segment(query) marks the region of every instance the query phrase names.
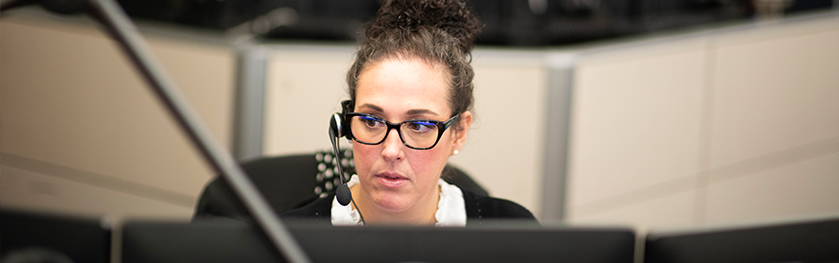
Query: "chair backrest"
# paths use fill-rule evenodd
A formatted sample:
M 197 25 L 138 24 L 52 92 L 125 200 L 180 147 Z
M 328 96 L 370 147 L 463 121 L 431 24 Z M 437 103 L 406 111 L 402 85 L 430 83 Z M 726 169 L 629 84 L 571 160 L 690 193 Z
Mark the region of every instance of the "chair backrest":
M 345 150 L 343 161 L 334 159 L 331 152 L 322 151 L 311 154 L 263 157 L 241 163 L 242 168 L 262 193 L 275 211 L 279 213 L 298 207 L 330 192 L 339 181 L 336 164 L 341 161 L 346 173 L 353 174 L 355 169 L 350 150 Z M 244 206 L 238 199 L 224 180 L 217 177 L 206 186 L 197 204 L 194 218 L 199 218 L 219 216 L 239 218 L 247 218 L 248 214 Z M 488 192 L 461 170 L 448 164 L 443 175 L 444 180 L 461 188 L 479 195 L 488 196 Z

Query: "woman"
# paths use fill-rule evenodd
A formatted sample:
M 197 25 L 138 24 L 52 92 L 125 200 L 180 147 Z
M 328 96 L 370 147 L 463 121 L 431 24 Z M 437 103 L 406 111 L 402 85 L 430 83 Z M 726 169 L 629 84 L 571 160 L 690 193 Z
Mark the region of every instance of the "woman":
M 341 206 L 333 195 L 320 199 L 301 208 L 284 213 L 284 217 L 302 217 L 329 218 L 333 225 L 376 224 L 398 224 L 452 226 L 463 226 L 478 219 L 526 219 L 536 221 L 531 213 L 519 205 L 506 200 L 478 196 L 447 183 L 440 178 L 449 157 L 456 154 L 462 149 L 472 121 L 473 83 L 473 71 L 469 63 L 474 39 L 478 31 L 478 21 L 461 2 L 454 0 L 398 0 L 384 2 L 377 15 L 376 22 L 365 31 L 367 38 L 360 47 L 354 63 L 347 76 L 350 100 L 345 118 L 353 145 L 353 154 L 357 175 L 353 176 L 349 183 L 355 205 Z

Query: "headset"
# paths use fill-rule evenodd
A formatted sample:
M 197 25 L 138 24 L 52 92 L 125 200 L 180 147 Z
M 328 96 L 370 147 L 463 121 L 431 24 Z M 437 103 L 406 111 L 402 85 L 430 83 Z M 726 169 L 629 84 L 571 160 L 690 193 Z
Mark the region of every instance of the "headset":
M 351 140 L 353 139 L 347 116 L 347 114 L 353 110 L 355 104 L 350 100 L 341 101 L 342 109 L 342 113 L 334 113 L 330 118 L 329 136 L 333 149 L 334 158 L 339 171 L 339 177 L 341 182 L 336 189 L 336 198 L 341 205 L 346 206 L 351 202 L 358 212 L 363 225 L 367 225 L 357 204 L 354 201 L 350 190 L 347 184 L 349 180 L 343 170 L 342 164 L 341 163 L 342 157 L 339 145 L 339 140 L 341 137 L 345 137 Z

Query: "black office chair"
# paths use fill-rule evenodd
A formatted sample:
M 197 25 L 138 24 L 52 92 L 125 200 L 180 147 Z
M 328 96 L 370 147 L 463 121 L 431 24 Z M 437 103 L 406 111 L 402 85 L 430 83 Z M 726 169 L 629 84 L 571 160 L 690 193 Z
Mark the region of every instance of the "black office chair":
M 339 160 L 335 160 L 331 152 L 322 151 L 311 154 L 306 154 L 270 157 L 264 157 L 244 162 L 241 165 L 244 171 L 262 193 L 272 208 L 278 213 L 302 206 L 334 190 L 334 186 L 340 183 L 336 165 Z M 249 218 L 247 210 L 235 195 L 229 185 L 223 180 L 216 176 L 205 188 L 199 199 L 193 219 L 220 217 Z M 444 180 L 461 188 L 483 196 L 489 196 L 488 192 L 461 170 L 451 165 L 447 165 L 443 173 Z M 344 150 L 344 159 L 340 160 L 346 173 L 353 174 L 355 169 L 351 150 Z

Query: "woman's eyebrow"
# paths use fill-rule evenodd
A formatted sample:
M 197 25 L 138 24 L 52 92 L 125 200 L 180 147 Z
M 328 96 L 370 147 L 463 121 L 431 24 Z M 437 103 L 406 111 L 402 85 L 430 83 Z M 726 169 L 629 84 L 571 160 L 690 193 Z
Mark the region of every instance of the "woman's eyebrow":
M 370 104 L 363 104 L 358 106 L 359 109 L 368 109 L 378 113 L 382 113 L 384 112 L 382 108 L 376 105 Z
M 439 116 L 439 114 L 431 110 L 427 109 L 412 109 L 407 111 L 407 115 L 413 117 L 421 117 L 430 115 L 433 116 Z M 359 105 L 358 108 L 360 110 L 369 110 L 368 114 L 369 113 L 383 114 L 385 113 L 384 109 L 377 105 L 365 103 L 366 104 Z
M 419 115 L 434 115 L 436 116 L 440 114 L 428 109 L 410 109 L 412 110 L 408 110 L 407 114 L 412 116 Z M 377 112 L 383 113 L 384 109 L 379 106 L 372 104 L 364 103 L 366 104 L 359 105 L 358 108 L 361 109 L 368 109 Z
M 412 109 L 407 112 L 408 115 L 413 116 L 430 115 L 437 116 L 440 115 L 435 112 L 427 109 Z

